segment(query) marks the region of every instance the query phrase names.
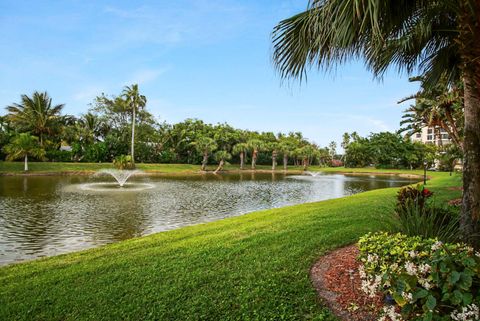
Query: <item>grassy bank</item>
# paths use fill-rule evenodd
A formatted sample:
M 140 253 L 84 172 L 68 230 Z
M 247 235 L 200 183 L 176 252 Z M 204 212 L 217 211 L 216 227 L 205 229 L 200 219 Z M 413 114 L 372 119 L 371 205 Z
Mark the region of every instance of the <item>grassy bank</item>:
M 95 249 L 0 268 L 0 320 L 276 320 L 329 319 L 329 312 L 318 302 L 308 276 L 309 269 L 319 256 L 331 249 L 354 242 L 368 231 L 387 229 L 392 221 L 392 211 L 397 187 L 363 193 L 345 198 L 263 211 L 210 223 L 193 226 L 118 243 Z M 428 185 L 435 193 L 439 202 L 458 197 L 461 192 L 448 188 L 460 185 L 460 175 L 450 176 L 446 173 L 430 173 L 433 179 Z
M 29 175 L 42 174 L 78 174 L 95 172 L 101 169 L 110 169 L 115 167 L 110 163 L 93 163 L 51 162 L 29 162 Z M 151 164 L 137 163 L 136 165 L 137 169 L 153 173 L 167 173 L 171 174 L 175 173 L 184 174 L 189 174 L 200 173 L 200 165 L 182 164 Z M 23 162 L 0 162 L 0 175 L 13 175 L 24 174 L 23 168 Z M 239 170 L 238 165 L 228 165 L 223 168 L 227 171 L 235 171 Z M 260 165 L 256 167 L 259 170 L 271 170 L 271 166 L 267 165 Z M 216 169 L 216 165 L 209 165 L 206 170 L 213 171 Z M 288 169 L 292 171 L 297 171 L 301 170 L 301 167 L 294 167 L 292 166 Z M 282 168 L 278 167 L 277 172 L 283 172 Z M 247 165 L 246 170 L 250 169 Z

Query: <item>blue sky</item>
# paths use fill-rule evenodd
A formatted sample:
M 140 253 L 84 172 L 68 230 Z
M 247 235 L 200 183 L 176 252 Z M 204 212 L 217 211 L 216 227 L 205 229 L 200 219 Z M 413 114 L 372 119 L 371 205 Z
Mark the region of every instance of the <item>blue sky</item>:
M 94 1 L 81 0 L 33 1 L 1 0 L 0 5 L 0 113 L 5 113 L 4 106 L 18 101 L 21 94 L 47 90 L 55 103 L 66 103 L 65 112 L 76 115 L 86 112 L 94 97 L 103 92 L 107 94 L 119 94 L 125 85 L 139 83 L 140 89 L 148 98 L 147 108 L 162 121 L 173 123 L 189 118 L 198 118 L 210 123 L 225 122 L 239 128 L 278 132 L 301 131 L 311 140 L 325 147 L 332 140 L 340 142 L 342 133 L 356 131 L 362 135 L 381 131 L 398 129 L 403 107 L 396 104 L 398 100 L 416 91 L 416 85 L 408 83 L 406 75 L 400 76 L 393 72 L 387 73 L 382 82 L 373 79 L 360 61 L 340 67 L 333 75 L 311 70 L 306 84 L 282 83 L 271 62 L 271 31 L 277 22 L 305 9 L 308 0 L 274 1 L 258 0 Z

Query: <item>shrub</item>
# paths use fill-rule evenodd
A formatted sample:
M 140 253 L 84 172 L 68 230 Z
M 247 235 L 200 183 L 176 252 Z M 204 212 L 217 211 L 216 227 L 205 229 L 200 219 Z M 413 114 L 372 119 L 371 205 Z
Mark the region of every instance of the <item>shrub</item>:
M 72 151 L 60 150 L 47 150 L 46 155 L 47 159 L 53 162 L 71 162 L 73 158 L 73 154 Z
M 397 194 L 397 208 L 403 208 L 409 206 L 415 205 L 421 208 L 425 207 L 426 200 L 432 196 L 433 192 L 429 191 L 424 185 L 417 184 L 416 186 L 408 186 L 401 188 Z
M 343 162 L 340 160 L 336 159 L 332 159 L 330 163 L 330 166 L 333 167 L 339 167 L 343 166 Z
M 121 155 L 114 158 L 113 164 L 116 168 L 121 170 L 128 169 L 133 169 L 134 167 L 134 163 L 133 165 L 132 159 L 130 155 Z
M 480 303 L 480 253 L 474 251 L 474 249 L 463 244 L 455 244 L 443 243 L 435 239 L 423 239 L 419 237 L 408 237 L 401 234 L 391 235 L 387 233 L 366 234 L 359 240 L 360 258 L 360 275 L 362 279 L 362 289 L 368 294 L 373 296 L 376 292 L 380 291 L 394 299 L 394 306 L 386 309 L 390 319 L 400 319 L 399 312 L 402 318 L 409 320 L 478 320 L 480 316 L 478 307 Z M 386 316 L 382 320 L 389 320 Z

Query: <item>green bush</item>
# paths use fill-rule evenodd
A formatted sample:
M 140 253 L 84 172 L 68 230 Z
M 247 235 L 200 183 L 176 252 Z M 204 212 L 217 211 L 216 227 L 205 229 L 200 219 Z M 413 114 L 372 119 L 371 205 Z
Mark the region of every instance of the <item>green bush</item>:
M 397 204 L 395 210 L 396 215 L 398 219 L 398 231 L 408 236 L 420 236 L 424 238 L 437 238 L 444 242 L 454 242 L 458 241 L 460 237 L 459 232 L 459 210 L 452 207 L 436 207 L 434 202 L 428 200 L 434 194 L 420 184 L 416 186 L 408 186 L 401 189 L 397 194 Z
M 73 158 L 73 154 L 72 151 L 60 150 L 48 150 L 46 153 L 46 157 L 49 161 L 56 162 L 71 162 Z
M 121 170 L 128 169 L 133 169 L 134 167 L 134 165 L 132 161 L 132 157 L 129 155 L 121 155 L 114 158 L 113 164 L 116 168 Z
M 425 206 L 427 199 L 433 195 L 433 192 L 429 191 L 424 185 L 417 184 L 416 186 L 408 186 L 401 188 L 397 194 L 397 209 L 400 208 L 411 207 L 409 206 L 415 205 L 421 208 Z
M 368 294 L 372 296 L 380 291 L 392 297 L 395 303 L 393 307 L 385 307 L 386 315 L 383 320 L 393 319 L 420 320 L 479 320 L 480 288 L 480 253 L 474 251 L 474 249 L 463 244 L 455 244 L 443 243 L 435 239 L 423 239 L 419 237 L 408 237 L 401 234 L 376 233 L 366 235 L 359 240 L 360 258 L 361 263 L 360 274 L 362 281 L 362 289 Z

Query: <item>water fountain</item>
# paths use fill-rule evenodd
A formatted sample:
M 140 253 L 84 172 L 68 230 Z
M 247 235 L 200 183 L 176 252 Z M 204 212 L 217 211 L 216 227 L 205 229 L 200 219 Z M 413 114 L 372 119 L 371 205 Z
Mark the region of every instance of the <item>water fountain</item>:
M 304 171 L 304 175 L 308 175 L 313 177 L 317 177 L 318 176 L 322 174 L 320 172 L 316 172 Z
M 144 172 L 137 170 L 129 170 L 107 169 L 102 169 L 94 174 L 93 177 L 104 176 L 109 176 L 114 178 L 116 182 L 100 182 L 81 184 L 80 187 L 81 190 L 94 191 L 104 192 L 113 191 L 139 191 L 152 188 L 155 186 L 153 184 L 136 182 L 134 183 L 127 183 L 128 179 L 133 176 Z
M 112 176 L 117 181 L 119 186 L 123 187 L 129 178 L 134 175 L 142 172 L 143 171 L 135 170 L 127 170 L 107 169 L 102 169 L 95 174 L 95 176 L 108 175 Z

